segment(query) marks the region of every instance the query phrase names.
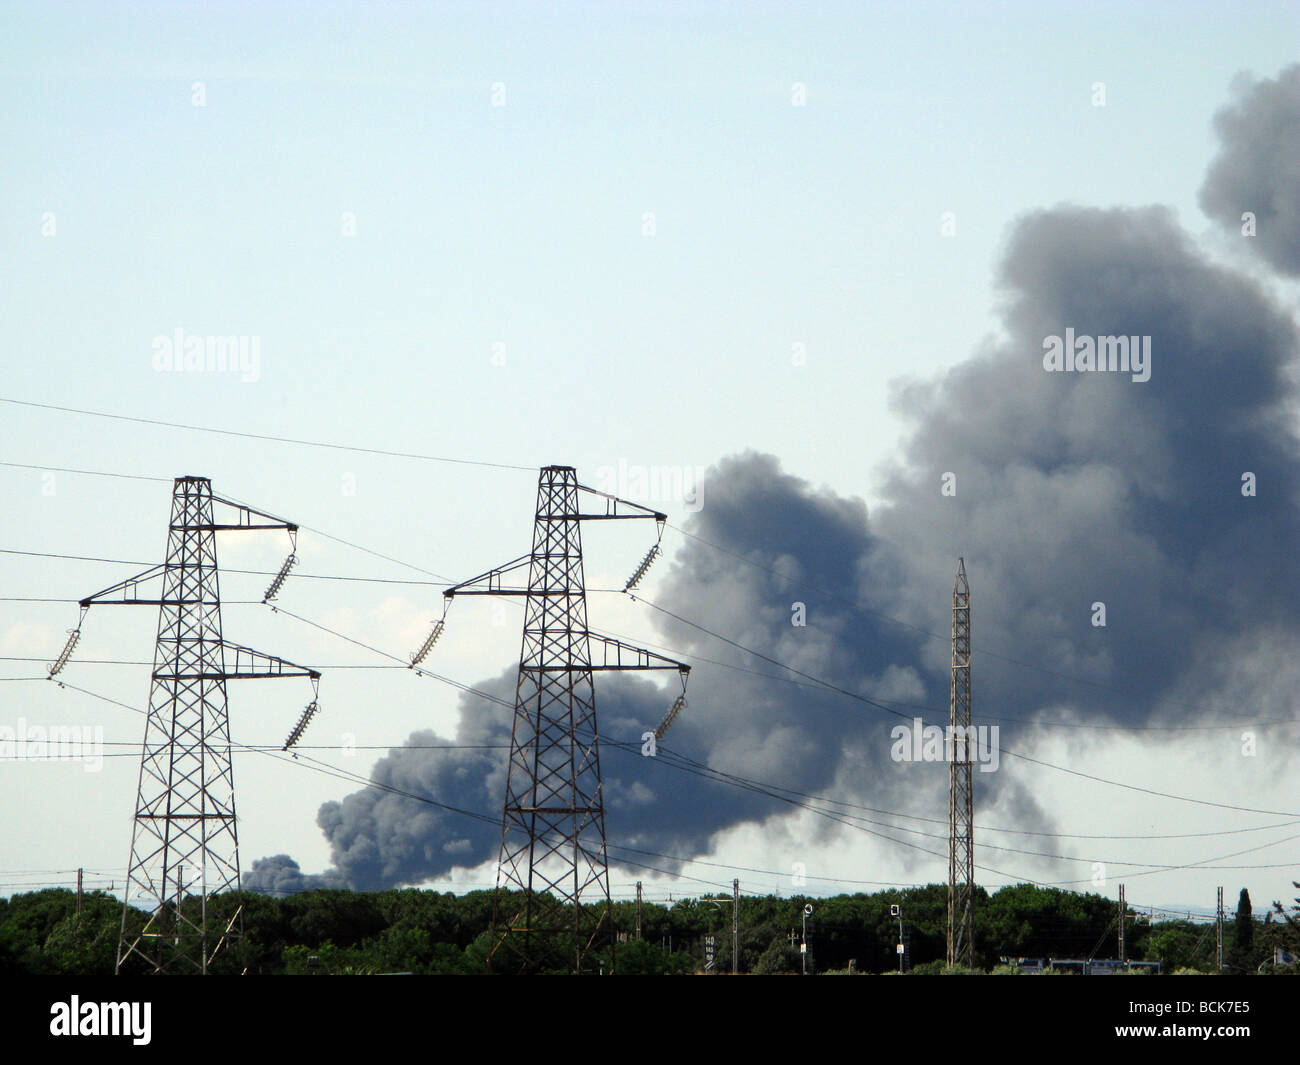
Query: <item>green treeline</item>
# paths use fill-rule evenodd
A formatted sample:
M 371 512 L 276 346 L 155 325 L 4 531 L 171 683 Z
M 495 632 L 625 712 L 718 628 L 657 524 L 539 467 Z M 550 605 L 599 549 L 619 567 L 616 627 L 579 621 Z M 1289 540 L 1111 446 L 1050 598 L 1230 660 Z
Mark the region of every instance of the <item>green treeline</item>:
M 309 891 L 280 899 L 246 892 L 208 899 L 208 927 L 223 926 L 242 904 L 244 935 L 237 948 L 219 957 L 214 972 L 263 974 L 483 973 L 490 942 L 494 893 L 485 891 L 456 895 L 414 888 L 365 893 L 336 890 Z M 891 916 L 891 904 L 902 906 L 910 972 L 940 972 L 945 956 L 946 886 L 822 898 L 741 897 L 739 905 L 739 961 L 742 974 L 799 973 L 804 904 L 811 904 L 808 963 L 811 971 L 881 973 L 897 970 L 898 919 Z M 1115 903 L 1100 896 L 1021 885 L 976 894 L 977 968 L 994 971 L 1002 957 L 1108 958 L 1116 956 Z M 0 900 L 0 974 L 112 974 L 122 919 L 121 902 L 104 893 L 86 893 L 78 916 L 73 892 L 55 888 Z M 623 974 L 693 973 L 705 969 L 706 936 L 714 936 L 715 971 L 731 970 L 731 896 L 682 900 L 667 905 L 645 902 L 642 912 L 642 940 L 634 940 L 635 903 L 614 903 L 614 927 L 628 939 L 616 946 L 617 971 Z M 1150 920 L 1130 910 L 1127 926 L 1127 955 L 1134 960 L 1159 960 L 1167 973 L 1188 969 L 1209 972 L 1214 968 L 1214 924 Z M 1225 925 L 1225 955 L 1232 971 L 1253 972 L 1273 957 L 1275 946 L 1300 954 L 1296 926 L 1288 920 L 1254 920 L 1246 902 Z M 143 925 L 143 913 L 128 912 L 130 930 Z M 592 957 L 592 968 L 609 963 L 608 953 Z M 185 905 L 197 918 L 200 899 L 187 899 Z

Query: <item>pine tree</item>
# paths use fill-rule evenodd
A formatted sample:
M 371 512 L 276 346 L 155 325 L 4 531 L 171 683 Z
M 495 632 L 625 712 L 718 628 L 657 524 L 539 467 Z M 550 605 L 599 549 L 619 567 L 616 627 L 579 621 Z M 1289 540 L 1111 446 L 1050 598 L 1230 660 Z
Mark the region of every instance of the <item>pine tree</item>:
M 1253 939 L 1253 910 L 1247 888 L 1243 888 L 1240 893 L 1235 922 L 1234 949 L 1234 959 L 1237 966 L 1249 969 L 1252 963 Z

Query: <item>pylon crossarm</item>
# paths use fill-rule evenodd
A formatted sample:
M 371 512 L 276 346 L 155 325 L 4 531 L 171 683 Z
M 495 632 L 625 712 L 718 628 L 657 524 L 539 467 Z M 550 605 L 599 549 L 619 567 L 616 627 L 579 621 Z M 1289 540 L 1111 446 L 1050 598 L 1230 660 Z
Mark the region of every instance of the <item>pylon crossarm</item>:
M 667 515 L 663 513 L 644 506 L 580 484 L 577 484 L 576 490 L 599 498 L 605 501 L 605 513 L 580 513 L 568 516 L 580 520 L 601 520 L 653 518 L 662 524 L 666 521 Z
M 447 600 L 459 595 L 506 595 L 525 596 L 531 593 L 528 588 L 506 588 L 501 581 L 503 576 L 522 570 L 527 571 L 532 561 L 532 555 L 525 555 L 502 566 L 493 569 L 461 583 L 448 588 L 443 593 Z
M 299 528 L 297 524 L 257 510 L 247 505 L 212 495 L 212 501 L 234 509 L 236 513 L 236 520 L 232 522 L 219 522 L 215 520 L 210 524 L 189 525 L 187 528 L 204 531 L 214 531 L 283 529 L 295 535 Z
M 226 641 L 223 646 L 227 656 L 224 679 L 256 679 L 270 677 L 308 677 L 315 681 L 322 675 L 319 671 L 289 662 L 280 658 Z M 230 660 L 232 653 L 234 657 L 233 667 Z
M 690 671 L 690 666 L 657 654 L 646 649 L 633 646 L 616 639 L 593 632 L 588 632 L 592 670 L 631 670 L 676 669 L 685 677 Z
M 83 610 L 92 605 L 160 605 L 162 601 L 158 599 L 141 599 L 139 593 L 139 586 L 148 581 L 162 577 L 166 569 L 166 564 L 162 563 L 151 567 L 131 577 L 82 599 L 79 604 Z M 111 598 L 120 594 L 122 598 Z

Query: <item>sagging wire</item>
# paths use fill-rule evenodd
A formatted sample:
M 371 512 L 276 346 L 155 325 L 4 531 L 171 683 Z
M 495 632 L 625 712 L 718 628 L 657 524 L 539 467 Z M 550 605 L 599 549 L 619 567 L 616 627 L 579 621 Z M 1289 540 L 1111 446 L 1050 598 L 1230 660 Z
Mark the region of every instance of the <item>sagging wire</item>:
M 67 664 L 81 637 L 81 628 L 88 609 L 88 606 L 81 606 L 78 624 L 74 629 L 68 631 L 68 638 L 56 661 L 50 665 L 48 677 L 52 678 L 62 671 Z

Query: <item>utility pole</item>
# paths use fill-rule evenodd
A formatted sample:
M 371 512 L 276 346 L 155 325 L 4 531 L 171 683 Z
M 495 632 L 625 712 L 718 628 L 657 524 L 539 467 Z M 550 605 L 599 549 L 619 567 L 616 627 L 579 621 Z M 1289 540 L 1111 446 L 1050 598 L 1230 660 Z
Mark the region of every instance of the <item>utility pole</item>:
M 808 938 L 808 918 L 813 914 L 813 908 L 811 904 L 806 904 L 803 909 L 803 929 L 801 947 L 802 975 L 807 975 Z
M 636 885 L 635 935 L 636 940 L 642 940 L 642 882 L 637 880 Z
M 971 724 L 971 597 L 963 560 L 959 559 L 952 603 L 952 644 L 949 729 L 951 740 L 949 755 L 950 780 L 949 799 L 949 874 L 947 920 L 946 965 L 974 968 L 973 933 L 974 872 L 973 861 L 973 795 L 971 748 L 974 739 Z
M 1223 929 L 1224 919 L 1223 889 L 1220 885 L 1217 889 L 1216 924 L 1216 971 L 1222 972 L 1224 965 Z
M 298 526 L 214 495 L 208 477 L 185 476 L 174 481 L 166 561 L 80 601 L 82 622 L 91 605 L 148 605 L 160 610 L 115 973 L 130 960 L 144 963 L 151 973 L 206 973 L 213 958 L 239 935 L 243 918 L 238 908 L 224 925 L 208 927 L 208 900 L 212 895 L 239 890 L 240 880 L 226 682 L 235 678 L 308 677 L 316 691 L 320 673 L 223 640 L 215 533 L 230 530 L 286 530 L 295 545 Z M 80 636 L 80 623 L 50 671 L 51 678 L 62 670 Z M 182 910 L 186 868 L 196 872 L 189 885 L 198 900 L 187 915 Z M 127 931 L 134 903 L 143 903 L 148 916 L 141 931 Z M 314 698 L 285 746 L 293 744 L 317 706 Z M 273 598 L 295 556 L 291 555 L 263 601 Z
M 1125 919 L 1126 915 L 1125 886 L 1120 883 L 1118 898 L 1118 955 L 1121 965 L 1126 965 L 1126 958 Z
M 82 913 L 83 899 L 83 868 L 79 867 L 77 871 L 76 904 L 76 915 L 79 920 Z
M 732 944 L 732 966 L 731 970 L 733 975 L 738 974 L 738 928 L 739 882 L 737 877 L 733 882 Z
M 898 958 L 900 975 L 905 971 L 906 945 L 904 927 L 904 922 L 901 904 L 891 904 L 891 916 L 897 917 L 899 928 L 896 951 Z
M 602 783 L 593 673 L 598 670 L 678 670 L 683 691 L 654 735 L 657 740 L 683 706 L 689 666 L 588 630 L 580 525 L 587 521 L 654 518 L 661 538 L 667 515 L 579 484 L 574 467 L 549 465 L 540 470 L 531 553 L 444 591 L 445 601 L 460 595 L 524 596 L 525 612 L 503 817 L 499 865 L 502 874 L 495 895 L 488 965 L 526 973 L 565 967 L 582 974 L 613 941 Z M 633 587 L 659 552 L 657 541 L 626 586 Z M 600 504 L 584 512 L 582 503 L 593 496 Z M 524 586 L 506 584 L 525 576 Z M 504 951 L 515 959 L 503 966 Z

